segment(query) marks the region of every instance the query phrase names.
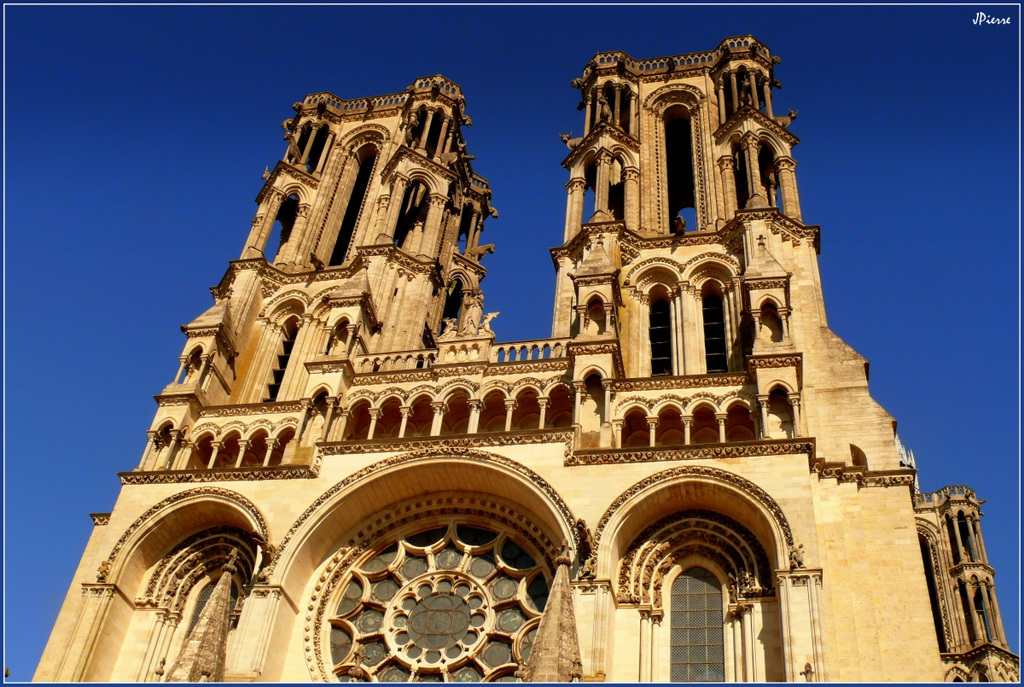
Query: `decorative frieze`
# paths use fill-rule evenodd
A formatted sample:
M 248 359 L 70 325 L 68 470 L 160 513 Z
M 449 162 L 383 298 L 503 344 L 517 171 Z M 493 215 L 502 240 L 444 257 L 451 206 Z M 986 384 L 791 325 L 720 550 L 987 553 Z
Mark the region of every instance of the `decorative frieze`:
M 753 382 L 746 373 L 727 373 L 722 374 L 679 376 L 667 376 L 644 379 L 633 379 L 611 380 L 611 388 L 613 392 L 628 392 L 696 388 L 723 387 L 738 387 Z
M 149 472 L 121 472 L 117 474 L 124 485 L 190 483 L 279 480 L 286 479 L 311 479 L 317 476 L 319 469 L 316 465 L 282 465 L 264 467 L 185 470 L 173 470 Z
M 303 401 L 287 401 L 283 402 L 246 404 L 215 406 L 208 406 L 199 413 L 199 418 L 248 416 L 301 412 L 303 408 Z
M 572 431 L 537 431 L 489 433 L 468 435 L 455 438 L 435 437 L 419 437 L 394 440 L 374 440 L 321 445 L 321 451 L 323 456 L 387 452 L 413 451 L 428 445 L 444 448 L 476 448 L 500 446 L 511 446 L 527 444 L 564 443 L 568 446 L 572 439 Z
M 764 457 L 806 454 L 813 457 L 814 441 L 805 440 L 779 440 L 752 442 L 682 446 L 633 450 L 612 449 L 587 452 L 575 452 L 566 458 L 565 466 L 613 464 L 692 460 L 705 460 L 731 458 Z
M 91 513 L 90 516 L 93 522 L 93 526 L 104 526 L 109 525 L 110 513 Z

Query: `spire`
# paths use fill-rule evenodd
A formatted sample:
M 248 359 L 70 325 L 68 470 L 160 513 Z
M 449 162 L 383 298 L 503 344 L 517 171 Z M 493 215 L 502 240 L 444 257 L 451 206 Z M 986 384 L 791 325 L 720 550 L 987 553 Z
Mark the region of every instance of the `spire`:
M 571 560 L 568 554 L 568 547 L 566 541 L 562 552 L 556 560 L 556 570 L 554 580 L 530 655 L 524 667 L 517 674 L 523 682 L 568 682 L 582 680 L 582 669 L 571 587 L 569 582 L 568 569 Z
M 231 599 L 231 575 L 236 571 L 237 549 L 233 549 L 227 561 L 222 568 L 222 574 L 195 625 L 186 638 L 183 648 L 168 674 L 166 682 L 222 682 L 224 678 Z

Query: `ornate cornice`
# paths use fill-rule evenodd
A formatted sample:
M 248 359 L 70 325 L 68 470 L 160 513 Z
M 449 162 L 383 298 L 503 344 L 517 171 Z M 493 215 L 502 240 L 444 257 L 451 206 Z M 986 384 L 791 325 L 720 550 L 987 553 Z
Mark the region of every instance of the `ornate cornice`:
M 117 473 L 123 485 L 198 483 L 225 481 L 259 481 L 293 479 L 313 479 L 319 474 L 319 465 L 280 465 L 263 467 L 233 468 L 186 470 L 169 470 L 138 472 L 121 472 Z
M 789 354 L 753 355 L 748 357 L 747 361 L 748 369 L 753 376 L 754 370 L 766 368 L 776 368 L 793 367 L 798 370 L 802 370 L 802 353 Z
M 104 526 L 109 525 L 110 513 L 91 513 L 90 517 L 92 520 L 94 526 Z
M 429 446 L 447 449 L 470 448 L 479 448 L 530 444 L 561 443 L 565 445 L 568 455 L 573 435 L 572 430 L 524 430 L 522 431 L 484 433 L 454 437 L 448 436 L 408 437 L 401 439 L 380 439 L 344 442 L 319 445 L 323 456 L 358 454 L 381 452 L 393 452 L 412 451 Z
M 727 387 L 738 387 L 754 382 L 746 373 L 726 373 L 720 374 L 655 377 L 643 379 L 623 379 L 611 381 L 611 388 L 613 392 L 626 392 L 681 389 L 692 388 Z
M 819 479 L 836 479 L 838 483 L 854 483 L 860 488 L 871 487 L 875 488 L 904 487 L 913 489 L 916 470 L 910 469 L 871 471 L 862 466 L 852 466 L 842 462 L 827 462 L 823 459 L 811 456 L 809 467 L 811 474 L 817 474 Z
M 197 416 L 201 418 L 244 416 L 302 412 L 304 405 L 302 400 L 278 402 L 214 406 L 209 406 L 201 410 Z
M 558 371 L 563 372 L 568 370 L 569 366 L 569 358 L 561 358 L 549 361 L 515 361 L 500 363 L 490 363 L 484 371 L 484 376 L 492 376 L 508 374 L 517 374 L 541 372 Z
M 756 457 L 766 457 L 782 455 L 799 455 L 804 454 L 813 457 L 815 444 L 813 439 L 788 439 L 750 442 L 731 442 L 723 444 L 713 444 L 666 447 L 657 447 L 646 449 L 612 449 L 584 452 L 574 452 L 565 459 L 565 466 L 596 465 L 691 460 Z
M 816 253 L 820 253 L 820 227 L 816 225 L 804 225 L 783 214 L 776 208 L 759 208 L 755 209 L 738 209 L 735 218 L 724 226 L 721 232 L 735 228 L 735 222 L 742 226 L 744 221 L 761 220 L 766 222 L 770 231 L 774 234 L 781 235 L 784 240 L 789 240 L 799 247 L 804 240 L 812 242 Z

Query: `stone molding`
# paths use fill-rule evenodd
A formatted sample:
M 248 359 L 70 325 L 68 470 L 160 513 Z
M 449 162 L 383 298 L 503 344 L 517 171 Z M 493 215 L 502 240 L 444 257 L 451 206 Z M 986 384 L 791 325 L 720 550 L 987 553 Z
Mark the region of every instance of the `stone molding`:
M 754 382 L 746 373 L 726 373 L 722 374 L 676 376 L 655 377 L 644 379 L 631 379 L 611 380 L 611 388 L 613 392 L 626 392 L 717 387 L 738 387 Z
M 796 439 L 794 440 L 770 440 L 746 443 L 734 442 L 723 444 L 712 444 L 631 450 L 627 449 L 611 449 L 587 452 L 575 452 L 566 458 L 565 466 L 598 465 L 689 460 L 705 460 L 748 457 L 768 457 L 782 455 L 814 455 L 814 440 Z
M 410 437 L 399 439 L 368 440 L 320 445 L 322 456 L 362 454 L 367 453 L 414 451 L 428 445 L 446 449 L 467 448 L 476 448 L 551 443 L 565 443 L 567 456 L 570 451 L 573 434 L 571 430 L 557 431 L 528 431 L 517 432 L 498 432 L 468 435 L 460 437 Z
M 273 466 L 244 468 L 230 468 L 156 471 L 150 472 L 121 472 L 117 473 L 123 485 L 165 484 L 246 481 L 259 481 L 293 479 L 314 479 L 319 473 L 319 465 L 279 465 Z
M 456 462 L 470 462 L 479 464 L 499 466 L 516 472 L 528 482 L 533 484 L 545 494 L 564 520 L 571 533 L 575 546 L 578 546 L 578 535 L 573 525 L 576 521 L 568 505 L 549 482 L 537 473 L 518 462 L 499 454 L 460 448 L 437 447 L 393 456 L 369 465 L 341 480 L 314 500 L 292 525 L 282 539 L 277 549 L 278 554 L 265 570 L 268 581 L 287 547 L 304 524 L 329 500 L 348 487 L 406 464 L 433 459 L 447 459 Z
M 97 582 L 105 582 L 115 560 L 128 539 L 144 524 L 164 509 L 186 499 L 199 499 L 204 496 L 217 496 L 232 502 L 250 515 L 257 524 L 258 528 L 257 535 L 265 541 L 270 540 L 266 519 L 256 505 L 246 497 L 236 492 L 218 487 L 200 487 L 179 492 L 160 501 L 141 514 L 124 532 L 112 548 L 110 553 L 100 567 L 102 573 L 97 576 Z
M 200 411 L 199 418 L 230 417 L 300 412 L 303 410 L 303 400 L 294 401 L 230 405 L 214 406 L 207 406 Z
M 110 513 L 92 513 L 89 515 L 92 520 L 94 526 L 104 526 L 109 525 Z
M 635 495 L 663 483 L 693 479 L 711 479 L 739 489 L 757 502 L 768 511 L 782 531 L 788 548 L 793 548 L 794 540 L 791 528 L 781 507 L 768 493 L 751 481 L 732 472 L 712 467 L 694 465 L 674 467 L 652 475 L 636 483 L 621 493 L 602 515 L 595 532 L 595 541 L 600 545 L 604 530 L 610 520 L 626 502 Z

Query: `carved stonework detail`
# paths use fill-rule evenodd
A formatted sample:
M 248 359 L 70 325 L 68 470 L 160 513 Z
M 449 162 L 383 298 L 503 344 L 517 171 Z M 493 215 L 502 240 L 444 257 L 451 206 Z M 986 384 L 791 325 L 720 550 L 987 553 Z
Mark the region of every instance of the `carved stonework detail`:
M 642 450 L 609 450 L 602 452 L 576 452 L 566 459 L 566 466 L 613 464 L 691 460 L 701 460 L 748 457 L 766 457 L 780 455 L 794 455 L 805 454 L 813 457 L 814 449 L 814 442 L 806 440 L 780 440 L 745 443 L 735 442 L 723 444 L 703 445 L 666 448 L 654 448 Z

